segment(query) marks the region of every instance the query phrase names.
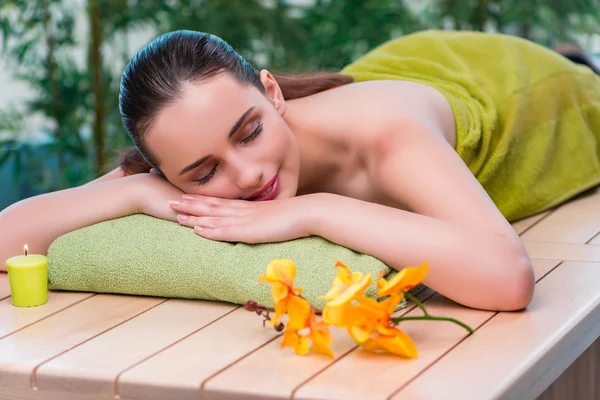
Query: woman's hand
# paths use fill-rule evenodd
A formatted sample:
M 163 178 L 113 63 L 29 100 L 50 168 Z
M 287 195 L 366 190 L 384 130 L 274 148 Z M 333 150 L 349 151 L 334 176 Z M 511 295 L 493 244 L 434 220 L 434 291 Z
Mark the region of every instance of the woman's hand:
M 177 222 L 177 214 L 169 205 L 169 200 L 176 198 L 180 198 L 184 192 L 174 186 L 166 179 L 157 173 L 152 172 L 133 175 L 137 181 L 136 196 L 137 208 L 139 212 L 147 215 L 166 220 Z
M 310 232 L 308 228 L 309 215 L 320 203 L 324 198 L 323 194 L 313 194 L 281 200 L 263 201 L 231 200 L 195 195 L 174 196 L 171 206 L 179 215 L 178 219 L 180 224 L 194 228 L 198 235 L 208 239 L 220 241 L 252 243 L 279 242 L 310 236 Z

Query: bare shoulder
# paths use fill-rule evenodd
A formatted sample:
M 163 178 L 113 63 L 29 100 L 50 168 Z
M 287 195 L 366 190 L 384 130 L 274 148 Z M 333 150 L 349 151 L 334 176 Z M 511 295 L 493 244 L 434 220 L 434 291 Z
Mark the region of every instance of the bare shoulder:
M 452 110 L 449 103 L 442 93 L 429 86 L 414 82 L 393 80 L 385 81 L 377 81 L 359 82 L 343 86 L 323 93 L 322 100 L 328 104 L 328 110 L 335 106 L 333 113 L 344 113 L 339 118 L 344 118 L 349 126 L 366 135 L 365 139 L 372 140 L 388 140 L 390 135 L 394 136 L 401 135 L 415 125 L 426 126 L 431 131 L 441 134 L 454 149 L 456 142 L 455 124 Z
M 389 88 L 383 82 L 378 88 L 375 81 L 361 89 L 357 83 L 356 90 L 363 90 L 363 99 L 369 99 L 371 104 L 364 106 L 371 110 L 361 116 L 373 124 L 371 138 L 366 140 L 363 151 L 365 170 L 371 191 L 386 204 L 431 217 L 492 230 L 506 237 L 514 237 L 514 232 L 484 189 L 455 150 L 454 120 L 450 106 L 443 95 L 427 86 L 405 82 L 391 83 Z M 395 118 L 387 116 L 395 109 L 399 109 Z M 375 118 L 380 111 L 380 118 Z M 351 109 L 352 104 L 346 106 Z
M 315 125 L 315 129 L 328 127 L 320 132 L 328 135 L 344 145 L 348 155 L 348 161 L 339 185 L 333 191 L 366 200 L 399 208 L 409 209 L 409 202 L 400 194 L 390 191 L 386 183 L 391 172 L 387 167 L 388 161 L 402 156 L 404 152 L 413 147 L 410 143 L 418 143 L 418 147 L 431 143 L 438 143 L 449 152 L 454 152 L 455 140 L 454 119 L 451 108 L 445 97 L 436 90 L 426 85 L 404 81 L 371 81 L 350 84 L 318 94 L 306 100 L 305 114 L 312 118 L 305 118 L 306 123 Z M 418 166 L 413 166 L 399 173 L 413 173 Z

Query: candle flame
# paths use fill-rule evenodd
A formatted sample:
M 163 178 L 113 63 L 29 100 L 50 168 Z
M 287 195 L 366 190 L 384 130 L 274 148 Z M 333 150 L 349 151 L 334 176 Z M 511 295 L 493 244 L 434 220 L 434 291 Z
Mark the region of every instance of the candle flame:
M 28 254 L 28 246 L 26 243 L 24 246 L 24 251 L 26 257 Z

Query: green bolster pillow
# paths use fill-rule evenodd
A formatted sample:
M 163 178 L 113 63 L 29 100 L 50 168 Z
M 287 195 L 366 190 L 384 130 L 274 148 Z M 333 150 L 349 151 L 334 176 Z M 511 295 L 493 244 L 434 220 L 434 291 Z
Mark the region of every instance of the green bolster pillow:
M 297 266 L 295 286 L 303 288 L 303 294 L 315 307 L 322 308 L 325 300 L 319 298 L 327 293 L 337 272 L 336 261 L 340 260 L 353 271 L 372 274 L 373 282 L 365 294 L 376 299 L 375 282 L 380 271 L 384 270 L 387 275 L 395 272 L 379 260 L 367 255 L 356 252 L 317 236 L 276 243 L 252 244 L 221 242 L 205 239 L 195 234 L 193 229 L 171 222 L 141 214 L 137 214 L 103 222 L 73 231 L 60 237 L 53 242 L 48 251 L 48 277 L 50 289 L 57 290 L 111 293 L 220 301 L 242 304 L 251 299 L 269 307 L 274 307 L 269 283 L 257 283 L 259 275 L 264 274 L 268 263 L 274 259 L 284 258 L 291 259 Z

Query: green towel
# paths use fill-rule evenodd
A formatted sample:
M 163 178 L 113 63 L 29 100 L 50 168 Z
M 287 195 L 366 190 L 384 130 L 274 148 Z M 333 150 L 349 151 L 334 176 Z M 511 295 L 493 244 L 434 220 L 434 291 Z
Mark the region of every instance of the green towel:
M 401 80 L 421 83 L 436 89 L 446 97 L 453 111 L 456 123 L 457 152 L 506 218 L 512 221 L 546 210 L 600 183 L 600 78 L 587 67 L 576 64 L 553 51 L 535 43 L 514 36 L 476 32 L 431 30 L 411 34 L 387 42 L 367 53 L 340 71 L 360 81 L 385 80 Z
M 48 253 L 49 264 L 48 269 L 49 289 L 60 290 L 141 295 L 221 301 L 242 304 L 251 299 L 269 307 L 273 307 L 269 283 L 257 283 L 259 275 L 264 274 L 268 263 L 273 259 L 286 258 L 293 260 L 297 267 L 296 286 L 304 289 L 303 294 L 315 307 L 322 308 L 325 301 L 317 297 L 325 295 L 330 288 L 337 271 L 335 264 L 339 259 L 352 270 L 373 274 L 373 283 L 366 293 L 370 297 L 376 297 L 375 282 L 380 271 L 384 270 L 388 275 L 396 273 L 380 261 L 370 256 L 358 253 L 316 236 L 284 242 L 253 245 L 212 241 L 196 235 L 192 229 L 172 222 L 139 214 L 103 222 L 74 231 L 60 237 L 51 244 Z

